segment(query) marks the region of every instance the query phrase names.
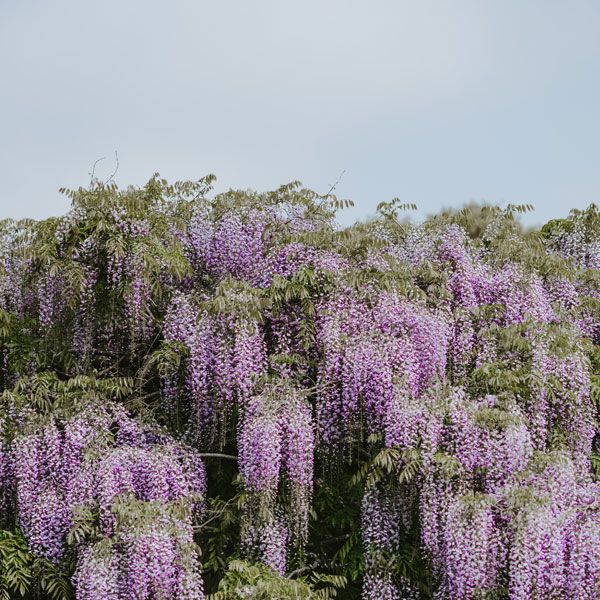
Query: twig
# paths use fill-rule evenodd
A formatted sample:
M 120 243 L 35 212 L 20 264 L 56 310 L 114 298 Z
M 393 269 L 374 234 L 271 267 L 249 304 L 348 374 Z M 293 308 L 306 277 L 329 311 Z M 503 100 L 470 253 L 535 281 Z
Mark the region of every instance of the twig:
M 221 516 L 226 510 L 230 504 L 236 501 L 236 496 L 228 500 L 221 508 L 221 509 L 217 511 L 208 519 L 202 523 L 194 527 L 194 531 L 199 531 L 203 529 L 208 524 Z
M 292 579 L 296 576 L 301 574 L 307 571 L 314 569 L 316 565 L 309 565 L 302 567 L 295 570 L 290 573 L 285 577 L 288 579 Z
M 138 401 L 136 402 L 147 400 L 147 399 L 155 397 L 160 396 L 161 391 L 156 391 L 141 396 L 137 396 L 132 399 L 133 400 Z
M 91 177 L 90 182 L 90 186 L 93 184 L 95 172 L 96 165 L 103 160 L 105 160 L 106 157 L 101 157 L 94 162 L 92 171 L 93 172 L 89 173 Z
M 326 198 L 334 191 L 341 180 L 346 171 L 344 170 L 343 169 L 335 183 L 331 186 L 327 193 L 322 198 Z
M 107 183 L 109 183 L 113 178 L 115 176 L 119 169 L 119 163 L 118 154 L 116 150 L 115 151 L 115 157 L 116 165 L 115 169 L 109 178 L 106 182 Z
M 218 453 L 200 453 L 197 455 L 203 458 L 219 458 L 238 461 L 238 457 L 233 455 Z

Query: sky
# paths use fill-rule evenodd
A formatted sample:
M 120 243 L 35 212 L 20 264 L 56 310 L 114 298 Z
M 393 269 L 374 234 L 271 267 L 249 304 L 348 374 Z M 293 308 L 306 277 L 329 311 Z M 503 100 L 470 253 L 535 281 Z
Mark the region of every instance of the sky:
M 115 179 L 121 186 L 144 184 L 156 170 L 169 180 L 196 179 L 210 172 L 217 176 L 216 193 L 231 188 L 268 190 L 295 179 L 323 194 L 342 175 L 335 193 L 356 203 L 339 218 L 345 224 L 374 214 L 377 203 L 395 198 L 418 205 L 420 216 L 475 200 L 498 204 L 532 203 L 531 225 L 566 215 L 569 210 L 600 201 L 600 4 L 597 0 L 474 0 L 360 0 L 175 0 L 157 2 L 152 0 L 0 0 L 0 217 L 47 217 L 68 211 L 69 201 L 58 193 L 58 188 L 88 186 L 92 167 L 97 158 L 96 176 L 106 180 L 115 169 L 115 150 L 120 164 Z

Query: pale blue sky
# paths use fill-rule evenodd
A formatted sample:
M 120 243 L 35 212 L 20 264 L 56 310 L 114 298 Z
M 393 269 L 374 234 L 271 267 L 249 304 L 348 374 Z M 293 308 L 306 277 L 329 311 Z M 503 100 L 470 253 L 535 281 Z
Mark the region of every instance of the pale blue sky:
M 533 203 L 537 209 L 532 221 L 544 221 L 600 199 L 600 2 L 596 0 L 396 1 L 309 0 L 171 1 L 129 0 L 0 0 L 0 216 L 38 218 L 66 211 L 68 203 L 56 189 L 87 184 L 93 161 L 106 155 L 96 172 L 101 178 L 111 174 L 115 149 L 119 154 L 118 184 L 143 184 L 156 170 L 169 179 L 196 178 L 211 171 L 218 176 L 217 192 L 232 187 L 270 189 L 295 178 L 323 193 L 346 170 L 337 190 L 341 196 L 354 198 L 358 206 L 342 218 L 346 221 L 372 214 L 377 203 L 397 196 L 427 213 L 475 199 L 498 203 Z

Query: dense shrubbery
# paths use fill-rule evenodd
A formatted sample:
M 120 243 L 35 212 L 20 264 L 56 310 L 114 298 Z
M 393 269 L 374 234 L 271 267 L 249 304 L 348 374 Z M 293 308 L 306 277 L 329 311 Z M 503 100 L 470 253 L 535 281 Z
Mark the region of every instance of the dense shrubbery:
M 406 207 L 396 202 L 380 204 L 377 219 L 345 229 L 335 227 L 335 213 L 345 203 L 290 184 L 268 194 L 229 192 L 209 199 L 211 179 L 170 185 L 156 175 L 144 188 L 121 190 L 109 183 L 69 192 L 73 207 L 66 216 L 38 222 L 0 222 L 0 510 L 0 597 L 80 598 L 86 600 L 237 598 L 363 598 L 370 600 L 409 598 L 600 598 L 600 512 L 597 404 L 600 393 L 600 216 L 594 206 L 536 231 L 523 231 L 514 215 L 527 207 L 479 208 L 443 213 L 416 227 L 398 217 Z

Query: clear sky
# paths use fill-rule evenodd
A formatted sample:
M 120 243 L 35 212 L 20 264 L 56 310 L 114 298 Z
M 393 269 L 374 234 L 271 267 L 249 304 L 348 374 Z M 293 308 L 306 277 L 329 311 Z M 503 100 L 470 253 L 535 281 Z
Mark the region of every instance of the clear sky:
M 344 170 L 337 194 L 354 199 L 358 206 L 342 218 L 346 221 L 371 215 L 378 202 L 396 197 L 417 204 L 422 214 L 474 200 L 535 204 L 534 222 L 541 222 L 600 200 L 600 0 L 505 0 L 386 0 L 168 0 L 0 0 L 0 217 L 42 217 L 67 211 L 68 203 L 56 189 L 88 184 L 92 163 L 103 155 L 96 174 L 103 179 L 113 171 L 115 149 L 121 164 L 115 180 L 120 184 L 143 184 L 156 170 L 169 179 L 194 179 L 208 173 L 217 174 L 217 192 L 232 187 L 268 189 L 295 179 L 324 193 Z

